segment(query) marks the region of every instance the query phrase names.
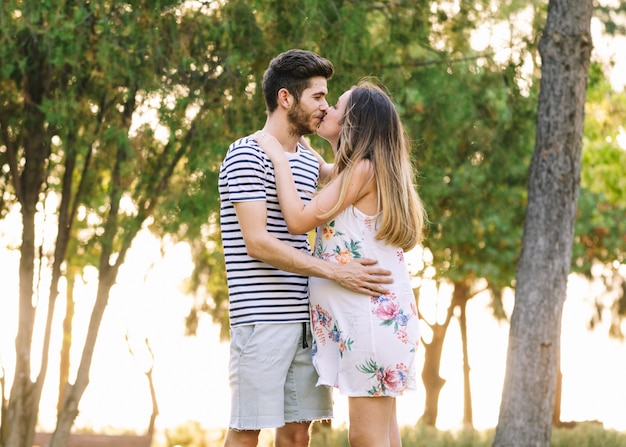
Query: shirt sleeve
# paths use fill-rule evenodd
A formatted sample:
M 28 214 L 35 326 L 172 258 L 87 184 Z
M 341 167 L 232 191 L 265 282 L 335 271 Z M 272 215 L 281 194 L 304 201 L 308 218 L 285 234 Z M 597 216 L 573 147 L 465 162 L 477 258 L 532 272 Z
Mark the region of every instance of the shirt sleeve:
M 253 142 L 249 140 L 245 141 L 241 140 L 231 146 L 224 161 L 224 172 L 226 177 L 230 202 L 260 201 L 265 201 L 267 198 L 266 185 L 267 171 L 265 158 L 261 149 Z

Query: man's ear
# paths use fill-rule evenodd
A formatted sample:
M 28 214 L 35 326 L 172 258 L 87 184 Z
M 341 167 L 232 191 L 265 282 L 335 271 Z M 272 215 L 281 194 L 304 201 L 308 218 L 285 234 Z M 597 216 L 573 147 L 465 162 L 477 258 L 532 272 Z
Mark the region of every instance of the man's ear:
M 294 98 L 289 91 L 285 88 L 281 88 L 278 92 L 278 104 L 282 107 L 286 109 L 290 109 L 293 104 L 294 100 Z

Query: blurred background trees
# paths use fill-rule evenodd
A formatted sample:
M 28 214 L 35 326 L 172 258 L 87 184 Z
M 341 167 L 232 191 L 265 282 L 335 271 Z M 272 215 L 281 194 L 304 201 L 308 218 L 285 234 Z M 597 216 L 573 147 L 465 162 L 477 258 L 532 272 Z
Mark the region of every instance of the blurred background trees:
M 8 400 L 4 395 L 0 446 L 18 446 L 32 437 L 47 367 L 54 306 L 59 293 L 66 293 L 65 353 L 61 361 L 58 433 L 52 445 L 60 445 L 72 426 L 80 399 L 88 383 L 90 363 L 111 287 L 138 231 L 148 228 L 164 241 L 186 241 L 191 248 L 195 266 L 185 287 L 196 299 L 187 319 L 187 330 L 193 335 L 203 312 L 222 325 L 222 337 L 228 337 L 227 298 L 218 228 L 217 171 L 229 143 L 260 128 L 265 118 L 260 79 L 271 57 L 294 46 L 315 51 L 334 62 L 337 73 L 329 84 L 331 101 L 364 76 L 377 76 L 385 83 L 398 106 L 406 128 L 415 143 L 414 162 L 419 174 L 417 181 L 429 215 L 429 229 L 415 272 L 415 291 L 424 325 L 424 381 L 426 397 L 423 423 L 436 425 L 439 393 L 444 383 L 438 372 L 448 324 L 458 318 L 464 345 L 464 424 L 473 426 L 468 352 L 466 304 L 474 295 L 486 291 L 491 295 L 494 318 L 508 318 L 502 303 L 503 292 L 514 288 L 527 200 L 527 175 L 534 147 L 541 64 L 537 45 L 546 22 L 547 2 L 475 0 L 471 2 L 306 0 L 291 2 L 267 0 L 119 2 L 103 1 L 6 0 L 0 11 L 0 218 L 19 210 L 23 228 L 20 250 L 19 330 L 16 339 L 16 366 Z M 622 336 L 621 319 L 626 311 L 623 275 L 626 201 L 624 136 L 625 94 L 608 83 L 609 62 L 593 52 L 589 80 L 572 270 L 601 283 L 596 314 L 589 317 L 592 323 L 610 315 L 614 335 Z M 69 384 L 69 361 L 74 283 L 89 266 L 98 270 L 99 287 L 77 378 Z M 596 3 L 594 13 L 608 32 L 620 33 L 619 11 Z M 42 351 L 33 351 L 33 325 L 36 312 L 48 312 Z M 450 296 L 421 293 L 426 283 L 453 290 Z M 312 136 L 313 144 L 330 158 L 330 151 L 322 140 Z M 39 370 L 31 371 L 32 357 L 43 358 Z

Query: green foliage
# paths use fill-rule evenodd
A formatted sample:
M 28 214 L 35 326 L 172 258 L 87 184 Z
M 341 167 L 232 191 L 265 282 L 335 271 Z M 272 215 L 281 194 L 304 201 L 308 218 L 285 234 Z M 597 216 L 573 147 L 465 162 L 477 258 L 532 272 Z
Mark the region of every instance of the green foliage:
M 336 74 L 330 84 L 331 100 L 364 76 L 375 75 L 386 84 L 402 115 L 407 132 L 415 141 L 414 163 L 421 174 L 417 181 L 429 215 L 430 227 L 425 244 L 434 254 L 434 266 L 439 276 L 453 281 L 484 278 L 497 290 L 512 284 L 525 206 L 525 175 L 532 146 L 536 94 L 523 94 L 516 85 L 522 67 L 513 63 L 503 69 L 490 58 L 474 54 L 467 44 L 471 29 L 492 18 L 484 3 L 465 4 L 457 14 L 441 9 L 433 16 L 429 1 L 404 1 L 385 3 L 306 0 L 290 4 L 267 0 L 232 0 L 219 7 L 205 5 L 196 11 L 182 10 L 174 0 L 152 6 L 93 2 L 87 7 L 45 5 L 32 17 L 45 17 L 43 28 L 35 21 L 9 19 L 22 2 L 9 2 L 2 19 L 10 25 L 2 38 L 8 42 L 0 58 L 9 90 L 3 89 L 7 110 L 20 109 L 19 83 L 30 65 L 24 61 L 11 35 L 40 35 L 50 53 L 44 65 L 54 74 L 54 89 L 43 96 L 40 107 L 60 141 L 58 163 L 51 166 L 59 177 L 63 171 L 63 156 L 73 156 L 77 172 L 86 167 L 83 177 L 73 177 L 74 185 L 82 181 L 85 215 L 104 213 L 114 180 L 135 208 L 122 218 L 115 249 L 138 224 L 149 215 L 152 231 L 189 241 L 194 247 L 196 269 L 188 285 L 190 292 L 209 285 L 207 296 L 198 295 L 198 306 L 190 312 L 190 322 L 197 321 L 197 311 L 209 310 L 215 319 L 226 323 L 224 277 L 218 258 L 201 254 L 203 249 L 220 248 L 215 224 L 218 205 L 216 172 L 230 142 L 261 127 L 265 117 L 260 87 L 262 74 L 272 56 L 293 46 L 314 50 L 335 62 Z M 81 231 L 77 247 L 88 261 L 94 251 L 103 218 L 93 225 L 82 217 L 76 224 Z M 150 122 L 129 129 L 133 112 L 153 113 L 160 127 Z M 511 14 L 524 6 L 513 1 L 502 8 Z M 314 137 L 314 143 L 326 152 L 329 146 Z M 110 171 L 116 160 L 121 162 L 117 175 Z M 17 129 L 17 121 L 8 123 Z
M 622 2 L 598 2 L 594 5 L 595 9 L 595 16 L 599 18 L 600 22 L 607 34 L 612 35 L 622 35 L 626 34 L 626 28 L 623 22 L 623 17 L 626 12 L 626 5 Z
M 586 115 L 583 144 L 584 143 L 581 174 L 582 185 L 595 193 L 602 193 L 611 204 L 622 207 L 626 206 L 626 180 L 623 175 L 623 166 L 626 166 L 626 136 L 624 126 L 626 119 L 626 92 L 616 92 L 612 90 L 607 78 L 598 64 L 592 64 L 589 75 L 588 88 L 588 97 L 586 105 Z
M 595 63 L 590 67 L 581 166 L 581 188 L 578 204 L 573 251 L 572 271 L 585 275 L 588 279 L 603 282 L 603 291 L 596 296 L 596 313 L 590 316 L 590 326 L 594 327 L 609 315 L 609 333 L 619 339 L 624 339 L 621 322 L 626 313 L 626 295 L 622 286 L 626 281 L 620 274 L 619 266 L 626 261 L 626 210 L 626 181 L 623 168 L 626 164 L 626 137 L 623 126 L 626 121 L 626 93 L 613 91 L 599 64 Z
M 502 73 L 488 71 L 460 65 L 451 75 L 427 76 L 422 83 L 433 83 L 424 87 L 424 109 L 428 111 L 421 124 L 422 147 L 415 162 L 422 175 L 419 182 L 431 223 L 429 234 L 425 244 L 433 253 L 438 274 L 453 281 L 468 279 L 486 278 L 494 286 L 503 287 L 510 286 L 514 276 L 515 260 L 519 251 L 525 201 L 526 169 L 532 152 L 534 100 L 520 95 L 511 76 L 514 70 Z
M 453 280 L 486 278 L 496 287 L 511 285 L 521 232 L 525 199 L 526 168 L 532 150 L 535 95 L 523 96 L 516 84 L 521 67 L 512 64 L 502 71 L 493 60 L 473 54 L 467 45 L 467 35 L 487 13 L 477 4 L 455 16 L 442 12 L 439 16 L 438 32 L 433 32 L 434 20 L 429 2 L 399 2 L 374 4 L 370 2 L 332 2 L 307 0 L 286 8 L 283 2 L 253 2 L 260 32 L 267 47 L 276 49 L 267 58 L 289 47 L 298 46 L 317 51 L 335 63 L 336 75 L 330 83 L 331 98 L 337 96 L 363 76 L 375 75 L 385 83 L 397 103 L 408 133 L 416 142 L 414 161 L 420 173 L 418 184 L 432 223 L 425 244 L 434 254 L 434 265 L 439 275 Z M 251 77 L 259 80 L 263 70 L 251 71 Z M 314 137 L 314 143 L 324 151 L 326 144 Z M 522 4 L 510 4 L 509 11 L 521 8 Z M 455 55 L 463 55 L 464 62 L 454 62 Z
M 23 98 L 17 93 L 28 72 L 51 73 L 51 89 L 42 96 L 40 108 L 60 141 L 58 162 L 51 165 L 50 186 L 63 174 L 63 156 L 73 157 L 77 172 L 84 168 L 82 200 L 90 212 L 102 213 L 113 178 L 109 170 L 116 156 L 124 155 L 120 185 L 139 211 L 150 210 L 152 231 L 190 241 L 194 245 L 220 248 L 214 223 L 218 205 L 216 172 L 230 142 L 259 128 L 265 119 L 260 84 L 264 69 L 273 55 L 294 46 L 318 51 L 336 64 L 336 74 L 330 84 L 331 100 L 364 76 L 375 75 L 387 85 L 397 104 L 409 135 L 415 140 L 414 162 L 420 173 L 417 181 L 431 221 L 425 246 L 435 254 L 433 262 L 439 277 L 455 281 L 486 278 L 494 290 L 512 285 L 525 209 L 526 172 L 533 146 L 536 90 L 520 91 L 521 66 L 518 61 L 502 67 L 488 56 L 474 54 L 468 45 L 471 29 L 498 19 L 484 2 L 466 3 L 454 14 L 440 5 L 434 15 L 429 1 L 405 1 L 386 3 L 305 0 L 291 4 L 266 0 L 232 0 L 219 7 L 205 5 L 196 11 L 184 10 L 174 1 L 156 3 L 150 8 L 95 1 L 84 7 L 44 1 L 39 9 L 30 6 L 15 18 L 22 1 L 3 4 L 2 63 L 2 99 L 9 126 L 18 129 Z M 621 194 L 619 168 L 625 151 L 593 151 L 587 149 L 582 181 L 612 201 Z M 225 294 L 218 258 L 203 255 L 197 248 L 196 268 L 188 290 L 198 290 L 210 278 L 209 296 L 201 297 L 194 312 L 209 309 L 216 319 L 224 322 Z M 619 106 L 609 94 L 593 87 L 600 75 L 590 77 L 590 99 L 598 98 L 597 111 Z M 134 111 L 154 114 L 165 137 L 157 137 L 158 128 L 150 121 L 129 131 L 129 117 Z M 506 17 L 526 7 L 526 2 L 504 2 L 498 12 Z M 21 56 L 35 42 L 41 42 L 37 54 L 45 54 L 44 63 Z M 101 232 L 82 218 L 76 224 L 83 236 Z M 86 258 L 96 239 L 81 239 L 76 246 Z M 591 141 L 601 144 L 602 127 L 585 133 Z M 127 216 L 122 231 L 133 229 L 133 216 Z M 327 153 L 328 146 L 314 136 L 314 143 Z M 165 187 L 161 183 L 166 172 L 173 173 Z M 12 195 L 1 194 L 8 208 Z M 10 192 L 6 177 L 0 187 Z M 530 35 L 527 51 L 534 51 Z M 546 11 L 534 15 L 540 22 Z M 0 149 L 2 164 L 6 153 Z

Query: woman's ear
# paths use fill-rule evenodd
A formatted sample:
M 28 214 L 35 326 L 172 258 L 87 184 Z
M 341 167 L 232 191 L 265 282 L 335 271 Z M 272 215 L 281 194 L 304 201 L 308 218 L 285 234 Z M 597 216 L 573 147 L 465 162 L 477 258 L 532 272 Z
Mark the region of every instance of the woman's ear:
M 290 109 L 294 101 L 294 97 L 291 94 L 286 88 L 283 88 L 278 91 L 278 104 L 282 107 L 286 109 Z

